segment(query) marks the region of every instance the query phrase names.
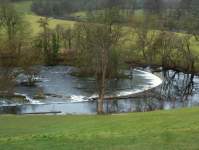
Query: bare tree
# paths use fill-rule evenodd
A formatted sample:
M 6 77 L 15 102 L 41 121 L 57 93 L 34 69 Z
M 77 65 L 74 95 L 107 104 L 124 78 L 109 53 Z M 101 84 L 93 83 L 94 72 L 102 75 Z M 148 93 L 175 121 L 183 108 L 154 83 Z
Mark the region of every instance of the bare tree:
M 162 60 L 162 64 L 164 67 L 168 67 L 169 65 L 169 60 L 168 60 L 171 53 L 176 49 L 177 49 L 177 45 L 176 42 L 178 42 L 174 39 L 176 39 L 176 35 L 175 33 L 162 31 L 159 35 L 157 39 L 156 40 L 153 45 L 158 49 L 158 53 L 160 54 Z
M 192 4 L 192 14 L 193 16 L 198 18 L 199 16 L 199 1 L 198 0 L 194 0 Z
M 4 32 L 2 37 L 6 39 L 8 41 L 8 45 L 13 51 L 13 55 L 18 49 L 18 53 L 20 53 L 21 47 L 23 42 L 27 41 L 27 40 L 30 35 L 31 31 L 30 24 L 26 21 L 25 20 L 25 16 L 22 12 L 18 12 L 15 7 L 14 4 L 9 3 L 9 1 L 7 0 L 1 0 L 0 3 L 0 13 L 1 25 L 2 29 Z
M 184 67 L 182 67 L 186 72 L 190 72 L 195 73 L 195 62 L 199 60 L 198 59 L 199 54 L 191 48 L 191 44 L 190 40 L 192 36 L 186 35 L 188 36 L 183 36 L 180 42 L 180 44 L 178 48 L 181 52 L 183 54 L 183 58 L 184 62 L 183 60 L 184 63 L 181 65 Z
M 119 44 L 122 37 L 122 26 L 120 25 L 115 25 L 111 27 L 110 28 L 111 24 L 107 19 L 106 13 L 109 11 L 114 11 L 112 10 L 108 10 L 105 12 L 103 11 L 98 14 L 97 20 L 94 20 L 98 23 L 80 23 L 77 27 L 81 26 L 83 35 L 80 40 L 81 40 L 81 44 L 79 48 L 81 52 L 78 57 L 78 62 L 79 62 L 78 66 L 80 71 L 85 72 L 94 75 L 99 95 L 98 108 L 98 112 L 101 113 L 103 112 L 103 102 L 104 96 L 106 92 L 105 92 L 113 76 L 118 73 L 118 72 L 122 66 L 122 54 L 120 50 L 120 44 Z
M 166 11 L 167 6 L 166 2 L 165 2 L 162 0 L 145 0 L 144 6 L 143 7 L 145 11 L 152 14 L 156 14 L 160 17 L 162 17 L 163 13 L 167 12 Z
M 186 7 L 184 3 L 178 3 L 175 8 L 174 13 L 173 11 L 174 15 L 173 13 L 175 19 L 179 20 L 178 21 L 178 25 L 180 21 L 180 20 L 183 16 L 185 13 L 185 9 Z
M 102 3 L 101 4 L 103 8 L 106 8 L 111 9 L 116 6 L 120 6 L 121 0 L 102 0 Z
M 188 15 L 191 11 L 193 7 L 193 4 L 194 0 L 181 0 L 180 2 L 183 6 L 184 4 L 184 7 L 188 13 Z
M 39 33 L 35 40 L 35 47 L 40 48 L 40 52 L 44 55 L 46 64 L 52 64 L 57 56 L 58 56 L 59 46 L 59 35 L 58 35 L 53 31 L 57 31 L 55 30 L 53 30 L 48 27 L 49 24 L 48 23 L 50 20 L 48 18 L 42 19 L 44 18 L 39 18 L 41 19 L 36 22 L 40 23 L 40 27 L 44 28 L 43 29 L 43 31 Z
M 156 23 L 157 19 L 156 16 L 152 16 L 148 15 L 149 16 L 138 17 L 140 18 L 134 18 L 132 21 L 133 36 L 134 34 L 137 38 L 136 45 L 138 46 L 138 50 L 143 52 L 143 57 L 147 62 L 147 57 L 146 53 L 147 50 L 149 55 L 150 55 L 150 61 L 152 61 L 152 53 L 150 48 L 152 43 L 156 36 L 157 32 L 157 30 L 151 30 L 157 28 L 157 24 Z
M 1 56 L 0 76 L 1 84 L 1 89 L 2 89 L 6 90 L 3 88 L 6 87 L 7 91 L 11 90 L 13 85 L 13 79 L 17 77 L 20 74 L 24 72 L 24 68 L 23 67 L 25 63 L 25 62 L 21 61 L 27 51 L 27 47 L 29 40 L 28 36 L 30 35 L 29 33 L 31 32 L 29 24 L 25 21 L 25 17 L 22 13 L 17 11 L 13 4 L 9 3 L 9 1 L 5 0 L 1 0 L 0 3 L 0 14 L 2 31 L 2 35 L 0 39 L 1 40 L 1 44 L 0 48 Z M 18 49 L 18 53 L 17 55 L 17 51 Z
M 135 15 L 135 11 L 137 6 L 137 0 L 125 0 L 121 2 L 120 5 L 121 10 L 122 8 L 123 14 L 125 11 L 127 18 L 130 14 L 130 13 L 134 16 Z

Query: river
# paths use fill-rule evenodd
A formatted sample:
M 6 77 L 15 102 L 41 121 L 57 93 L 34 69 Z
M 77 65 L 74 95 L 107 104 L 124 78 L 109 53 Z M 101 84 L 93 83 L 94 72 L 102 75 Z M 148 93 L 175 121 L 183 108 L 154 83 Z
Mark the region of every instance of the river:
M 131 96 L 136 93 L 143 93 L 136 98 L 109 100 L 104 100 L 104 112 L 108 113 L 132 111 L 149 111 L 167 109 L 172 109 L 186 107 L 198 106 L 199 104 L 198 96 L 199 78 L 195 76 L 169 70 L 162 71 L 159 74 L 164 77 L 164 81 L 155 75 L 151 73 L 149 68 L 142 69 L 142 68 L 132 69 L 133 73 L 133 79 L 113 79 L 110 84 L 107 90 L 110 93 L 106 95 L 107 97 L 114 96 Z M 98 97 L 95 80 L 92 78 L 81 78 L 69 75 L 69 74 L 74 68 L 69 66 L 48 66 L 40 68 L 43 70 L 43 78 L 38 78 L 38 86 L 31 87 L 27 86 L 20 86 L 15 88 L 14 93 L 26 96 L 26 98 L 30 101 L 26 103 L 17 103 L 7 99 L 0 99 L 0 114 L 17 114 L 30 113 L 45 112 L 60 111 L 62 112 L 57 114 L 97 114 L 97 100 L 90 101 L 89 98 Z M 46 93 L 52 93 L 62 95 L 62 98 L 48 96 L 48 98 L 43 100 L 36 100 L 32 98 L 37 92 Z M 26 77 L 22 74 L 15 80 L 19 82 L 27 81 Z M 124 74 L 130 74 L 130 70 L 126 70 Z

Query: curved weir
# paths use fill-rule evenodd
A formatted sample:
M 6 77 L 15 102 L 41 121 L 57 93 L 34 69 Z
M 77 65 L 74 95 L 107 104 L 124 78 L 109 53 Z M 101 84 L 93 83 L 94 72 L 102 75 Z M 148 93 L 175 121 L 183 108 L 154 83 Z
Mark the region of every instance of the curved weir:
M 96 113 L 97 111 L 96 106 L 93 108 L 92 102 L 88 100 L 93 97 L 98 97 L 97 92 L 95 80 L 91 78 L 87 78 L 81 79 L 77 77 L 71 76 L 68 74 L 72 69 L 72 67 L 56 66 L 52 67 L 51 65 L 47 67 L 43 67 L 44 73 L 44 78 L 40 79 L 43 82 L 38 82 L 38 87 L 17 87 L 15 90 L 15 94 L 19 94 L 25 96 L 30 101 L 27 103 L 18 103 L 5 99 L 0 99 L 0 109 L 4 108 L 5 109 L 11 107 L 19 107 L 22 109 L 19 113 L 42 112 L 48 112 L 52 110 L 62 111 L 62 114 L 78 112 L 79 113 Z M 115 96 L 126 96 L 141 92 L 145 90 L 148 90 L 157 86 L 162 83 L 162 79 L 155 75 L 151 73 L 139 70 L 133 69 L 133 80 L 129 79 L 113 79 L 110 84 L 107 90 L 108 94 L 104 97 Z M 35 92 L 50 93 L 54 93 L 62 96 L 62 98 L 53 97 L 47 96 L 47 99 L 39 100 L 33 99 Z M 25 76 L 21 75 L 17 78 L 17 81 L 26 81 Z M 124 74 L 129 74 L 131 70 L 127 70 Z

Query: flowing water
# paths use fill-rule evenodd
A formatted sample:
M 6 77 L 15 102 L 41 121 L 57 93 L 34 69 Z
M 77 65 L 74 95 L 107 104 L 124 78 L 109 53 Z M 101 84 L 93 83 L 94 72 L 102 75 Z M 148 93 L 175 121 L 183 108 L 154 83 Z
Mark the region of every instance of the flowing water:
M 68 75 L 73 69 L 73 67 L 66 66 L 49 66 L 40 68 L 44 71 L 43 78 L 38 78 L 39 81 L 35 87 L 23 86 L 16 87 L 15 94 L 25 95 L 29 102 L 27 103 L 17 103 L 7 99 L 0 99 L 0 114 L 18 114 L 40 112 L 62 111 L 60 114 L 97 114 L 97 100 L 90 101 L 89 98 L 98 97 L 95 80 L 92 78 L 81 78 Z M 147 90 L 150 90 L 140 96 L 142 97 L 135 98 L 112 100 L 104 100 L 104 112 L 109 113 L 127 111 L 145 111 L 163 109 L 170 109 L 194 106 L 198 106 L 199 102 L 197 96 L 199 78 L 192 75 L 186 75 L 182 73 L 178 73 L 170 70 L 164 71 L 160 73 L 164 78 L 164 82 L 158 77 L 150 72 L 148 67 L 145 71 L 136 69 L 133 69 L 133 79 L 113 79 L 110 84 L 107 90 L 107 97 L 114 96 L 127 96 Z M 62 98 L 52 97 L 48 96 L 48 98 L 43 100 L 36 100 L 32 97 L 39 93 L 52 93 L 62 95 Z M 19 82 L 28 80 L 23 74 L 15 80 Z M 130 70 L 126 70 L 124 74 L 130 74 Z

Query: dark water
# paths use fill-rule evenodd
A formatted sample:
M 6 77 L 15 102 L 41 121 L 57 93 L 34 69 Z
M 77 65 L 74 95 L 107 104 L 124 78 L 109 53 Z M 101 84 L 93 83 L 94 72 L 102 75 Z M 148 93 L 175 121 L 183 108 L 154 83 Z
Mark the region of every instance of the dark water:
M 113 79 L 110 84 L 111 85 L 107 88 L 110 93 L 106 96 L 110 96 L 131 95 L 148 89 L 152 89 L 142 94 L 137 98 L 126 99 L 116 100 L 104 100 L 104 111 L 108 113 L 127 111 L 146 111 L 168 109 L 173 109 L 177 108 L 199 106 L 198 94 L 198 90 L 199 78 L 192 75 L 175 72 L 170 70 L 164 71 L 160 73 L 165 79 L 161 85 L 161 80 L 156 76 L 150 73 L 137 70 L 133 70 L 133 80 L 129 79 Z M 0 99 L 0 114 L 15 114 L 39 112 L 61 111 L 61 114 L 66 114 L 70 113 L 77 114 L 95 114 L 97 111 L 97 100 L 89 101 L 88 99 L 93 97 L 97 97 L 97 92 L 95 80 L 91 78 L 80 78 L 72 76 L 68 74 L 74 67 L 58 66 L 54 66 L 52 67 L 43 67 L 44 73 L 44 77 L 37 80 L 43 81 L 38 83 L 38 87 L 17 87 L 15 90 L 16 93 L 25 95 L 30 101 L 30 102 L 23 104 L 18 103 L 5 99 Z M 64 96 L 61 98 L 56 98 L 48 97 L 48 99 L 42 100 L 34 100 L 32 99 L 36 92 L 49 93 L 53 93 L 58 94 Z M 25 81 L 26 77 L 22 75 L 17 78 L 17 81 Z M 131 70 L 129 70 L 124 73 L 129 74 Z

